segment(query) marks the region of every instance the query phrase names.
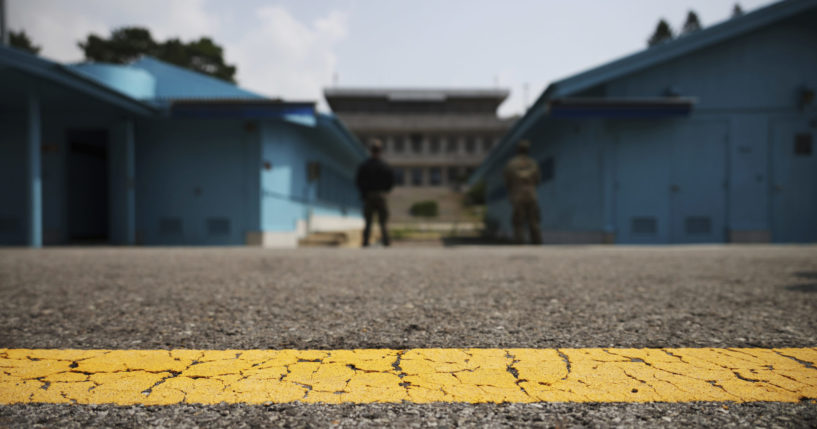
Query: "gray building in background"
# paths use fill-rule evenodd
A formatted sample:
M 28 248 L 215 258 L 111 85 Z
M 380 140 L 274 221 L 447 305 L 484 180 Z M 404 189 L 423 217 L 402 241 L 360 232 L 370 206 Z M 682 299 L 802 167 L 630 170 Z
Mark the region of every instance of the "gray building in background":
M 376 137 L 384 142 L 384 157 L 395 169 L 398 187 L 445 188 L 457 187 L 473 172 L 513 123 L 513 119 L 502 119 L 497 116 L 497 109 L 510 93 L 505 89 L 420 89 L 326 88 L 323 93 L 333 111 L 362 142 L 367 143 Z

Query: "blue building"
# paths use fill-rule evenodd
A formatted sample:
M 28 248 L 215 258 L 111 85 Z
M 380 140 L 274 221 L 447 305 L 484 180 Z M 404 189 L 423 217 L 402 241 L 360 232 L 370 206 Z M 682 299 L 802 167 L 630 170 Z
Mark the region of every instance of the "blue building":
M 486 181 L 486 223 L 498 236 L 511 236 L 510 208 L 502 178 L 502 169 L 514 152 L 516 143 L 523 138 L 532 140 L 532 156 L 538 160 L 544 176 L 538 190 L 545 243 L 626 243 L 817 242 L 817 155 L 813 146 L 817 129 L 817 0 L 787 0 L 552 83 L 496 147 L 470 179 L 471 183 Z
M 356 166 L 367 156 L 361 145 L 335 117 L 316 112 L 312 102 L 287 102 L 263 97 L 225 82 L 147 57 L 128 65 L 98 64 L 64 65 L 0 46 L 0 244 L 34 246 L 73 243 L 294 246 L 307 231 L 350 230 L 363 228 L 353 178 Z

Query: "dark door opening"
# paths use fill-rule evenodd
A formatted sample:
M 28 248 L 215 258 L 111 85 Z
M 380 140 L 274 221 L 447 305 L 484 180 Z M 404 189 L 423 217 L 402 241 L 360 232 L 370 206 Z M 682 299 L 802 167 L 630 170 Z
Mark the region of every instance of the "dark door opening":
M 103 129 L 76 129 L 67 131 L 66 187 L 67 191 L 67 237 L 71 244 L 105 244 L 109 241 L 108 166 L 108 131 Z

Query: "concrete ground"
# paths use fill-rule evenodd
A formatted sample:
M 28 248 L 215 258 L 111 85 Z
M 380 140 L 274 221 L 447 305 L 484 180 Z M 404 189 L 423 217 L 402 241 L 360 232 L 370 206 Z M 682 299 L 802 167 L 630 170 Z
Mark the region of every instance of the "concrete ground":
M 266 250 L 246 248 L 122 248 L 0 249 L 0 348 L 160 349 L 181 348 L 212 349 L 330 349 L 353 348 L 490 347 L 817 347 L 817 246 L 541 247 L 472 247 Z M 551 427 L 760 426 L 805 427 L 817 425 L 817 404 L 799 403 L 578 404 L 574 403 L 509 404 L 425 404 L 315 405 L 299 404 L 133 407 L 46 404 L 0 406 L 0 426 L 162 426 L 185 427 L 225 425 L 246 426 L 534 426 Z

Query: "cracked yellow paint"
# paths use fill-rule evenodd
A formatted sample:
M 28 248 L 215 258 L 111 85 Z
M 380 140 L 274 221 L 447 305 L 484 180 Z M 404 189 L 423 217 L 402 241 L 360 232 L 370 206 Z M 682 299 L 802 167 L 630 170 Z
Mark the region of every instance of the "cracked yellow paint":
M 817 348 L 752 349 L 748 348 L 596 349 L 421 349 L 399 350 L 86 350 L 0 349 L 0 404 L 27 403 L 131 404 L 164 405 L 183 403 L 252 403 L 301 401 L 310 403 L 435 402 L 600 402 L 773 401 L 792 402 L 817 399 Z

